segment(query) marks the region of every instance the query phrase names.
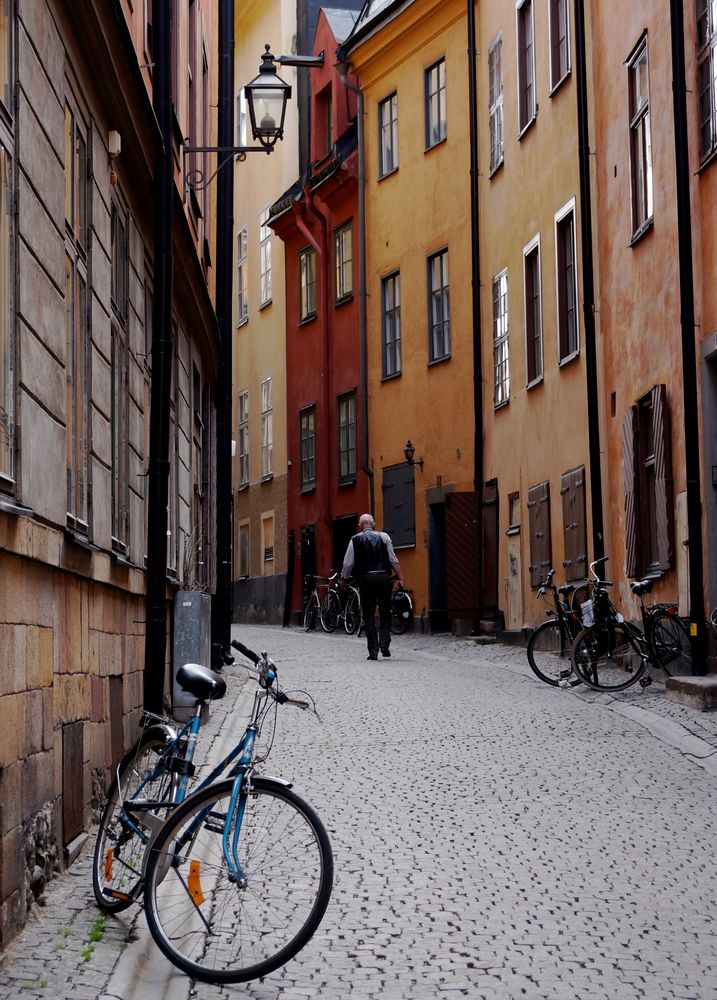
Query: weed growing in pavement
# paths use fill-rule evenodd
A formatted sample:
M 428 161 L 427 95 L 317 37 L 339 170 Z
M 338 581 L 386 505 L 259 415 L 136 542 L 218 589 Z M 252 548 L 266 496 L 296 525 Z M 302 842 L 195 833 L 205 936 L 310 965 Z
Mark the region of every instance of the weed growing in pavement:
M 47 978 L 43 977 L 36 981 L 32 981 L 23 983 L 21 988 L 25 990 L 33 990 L 44 989 L 48 986 L 48 982 Z
M 85 948 L 81 951 L 80 955 L 84 962 L 88 962 L 92 957 L 94 953 L 94 945 L 90 944 Z
M 91 942 L 98 942 L 102 940 L 105 932 L 108 918 L 106 914 L 100 914 L 90 927 L 88 940 Z

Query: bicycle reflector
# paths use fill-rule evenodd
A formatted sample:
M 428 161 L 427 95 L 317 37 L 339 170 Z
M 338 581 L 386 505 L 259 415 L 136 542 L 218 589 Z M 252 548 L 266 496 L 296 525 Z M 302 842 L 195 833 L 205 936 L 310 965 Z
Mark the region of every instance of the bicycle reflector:
M 191 860 L 188 881 L 188 891 L 196 906 L 200 906 L 204 901 L 204 897 L 201 886 L 200 879 L 200 862 Z

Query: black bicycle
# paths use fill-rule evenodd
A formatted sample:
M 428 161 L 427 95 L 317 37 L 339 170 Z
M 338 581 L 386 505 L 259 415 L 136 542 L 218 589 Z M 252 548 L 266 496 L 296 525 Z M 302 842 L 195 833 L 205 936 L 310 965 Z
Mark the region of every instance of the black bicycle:
M 393 591 L 391 601 L 391 619 L 390 626 L 392 634 L 397 635 L 403 634 L 411 625 L 413 618 L 413 605 L 411 592 L 398 585 Z
M 555 570 L 551 568 L 536 595 L 544 600 L 549 590 L 553 600 L 553 608 L 546 607 L 545 612 L 549 619 L 536 628 L 529 639 L 527 647 L 527 656 L 530 667 L 540 680 L 552 686 L 561 687 L 575 686 L 580 683 L 580 678 L 573 673 L 570 655 L 574 639 L 582 627 L 579 605 L 575 604 L 573 599 L 577 588 L 570 584 L 557 588 L 553 582 Z
M 631 590 L 640 600 L 642 628 L 626 620 L 610 599 L 607 590 L 612 582 L 598 578 L 595 566 L 608 561 L 606 556 L 591 563 L 592 585 L 592 600 L 583 606 L 583 630 L 576 636 L 571 655 L 572 667 L 581 680 L 594 690 L 618 692 L 638 683 L 646 688 L 652 681 L 647 669 L 650 665 L 662 668 L 669 677 L 672 672 L 691 673 L 691 646 L 688 630 L 678 611 L 677 603 L 660 603 L 648 606 L 644 605 L 644 596 L 652 591 L 653 582 L 650 578 L 631 583 Z

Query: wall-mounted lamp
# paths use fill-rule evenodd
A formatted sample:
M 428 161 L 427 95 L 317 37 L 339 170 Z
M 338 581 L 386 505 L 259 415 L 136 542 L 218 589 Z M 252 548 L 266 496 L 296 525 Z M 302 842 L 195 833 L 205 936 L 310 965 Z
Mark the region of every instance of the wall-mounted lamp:
M 110 182 L 114 187 L 117 183 L 117 173 L 115 169 L 114 161 L 121 154 L 121 134 L 115 130 L 110 130 L 108 137 L 108 157 L 110 161 Z
M 422 473 L 423 469 L 424 461 L 422 457 L 417 461 L 414 460 L 415 448 L 410 439 L 409 438 L 404 449 L 405 462 L 410 466 L 418 466 Z

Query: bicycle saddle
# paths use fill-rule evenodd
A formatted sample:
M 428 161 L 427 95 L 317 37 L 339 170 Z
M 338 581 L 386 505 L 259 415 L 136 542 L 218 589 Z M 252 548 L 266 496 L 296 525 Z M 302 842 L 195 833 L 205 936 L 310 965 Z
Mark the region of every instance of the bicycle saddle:
M 222 676 L 210 669 L 202 665 L 194 663 L 184 663 L 177 672 L 176 680 L 182 690 L 193 695 L 198 701 L 217 700 L 221 699 L 226 693 L 226 682 Z
M 574 585 L 569 584 L 558 588 L 558 593 L 564 596 L 567 596 L 573 593 L 576 589 Z
M 634 594 L 638 596 L 651 592 L 653 585 L 653 580 L 649 579 L 643 579 L 643 580 L 635 582 L 631 584 L 631 589 Z

